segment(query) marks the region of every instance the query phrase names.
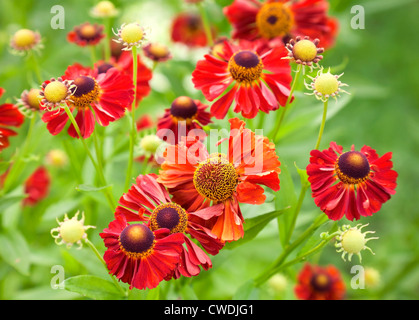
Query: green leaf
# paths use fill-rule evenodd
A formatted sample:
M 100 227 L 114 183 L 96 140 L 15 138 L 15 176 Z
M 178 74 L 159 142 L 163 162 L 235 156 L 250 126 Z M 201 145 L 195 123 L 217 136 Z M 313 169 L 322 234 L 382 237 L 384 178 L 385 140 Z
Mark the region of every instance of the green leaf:
M 198 298 L 195 293 L 191 285 L 185 285 L 181 288 L 180 292 L 181 296 L 184 300 L 198 300 Z
M 99 187 L 95 187 L 90 185 L 82 184 L 74 188 L 78 191 L 89 192 L 94 192 L 99 191 L 112 187 L 112 185 L 110 185 Z
M 117 300 L 124 299 L 125 297 L 112 282 L 103 279 L 95 276 L 89 275 L 79 275 L 66 279 L 64 282 L 65 289 L 71 292 L 75 292 L 80 294 L 86 297 L 97 300 Z
M 244 230 L 244 236 L 242 239 L 232 242 L 226 243 L 225 248 L 232 249 L 237 247 L 245 243 L 250 241 L 256 237 L 270 221 L 278 217 L 287 210 L 289 209 L 289 207 L 284 209 L 278 210 L 261 215 L 250 219 L 246 219 L 244 225 L 243 224 Z
M 47 208 L 43 216 L 43 220 L 48 220 L 55 219 L 62 216 L 66 213 L 68 213 L 79 205 L 79 201 L 76 199 L 77 200 L 71 199 L 67 199 L 69 200 L 64 200 L 57 203 L 53 204 Z
M 242 286 L 240 286 L 232 298 L 232 300 L 254 300 L 258 299 L 259 294 L 259 290 L 255 285 L 253 279 L 246 281 Z
M 310 185 L 309 181 L 308 180 L 308 175 L 306 170 L 298 168 L 297 164 L 295 162 L 294 164 L 300 177 L 301 185 L 306 187 Z
M 0 257 L 6 262 L 13 267 L 19 272 L 24 275 L 29 275 L 30 262 L 29 258 L 30 254 L 29 248 L 25 239 L 18 230 L 11 230 L 5 233 L 0 234 Z

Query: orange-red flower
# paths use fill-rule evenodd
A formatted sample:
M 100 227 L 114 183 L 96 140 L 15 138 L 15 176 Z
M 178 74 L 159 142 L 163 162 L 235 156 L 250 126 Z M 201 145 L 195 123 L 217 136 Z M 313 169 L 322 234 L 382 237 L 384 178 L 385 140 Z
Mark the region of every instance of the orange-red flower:
M 123 74 L 128 76 L 133 83 L 133 59 L 131 51 L 122 51 L 118 57 L 112 57 L 110 61 L 106 62 L 100 60 L 96 65 L 99 73 L 106 73 L 106 71 L 114 67 L 121 71 Z M 150 93 L 151 89 L 149 82 L 152 78 L 152 72 L 143 62 L 140 55 L 137 55 L 137 70 L 136 93 L 136 106 L 138 106 L 139 102 Z M 127 106 L 128 110 L 131 110 L 132 105 Z
M 197 129 L 196 134 L 201 138 L 205 138 L 206 134 L 203 132 L 202 127 L 211 123 L 211 113 L 204 110 L 208 108 L 208 106 L 195 99 L 185 96 L 180 96 L 173 101 L 170 108 L 166 109 L 164 115 L 158 120 L 157 127 L 157 135 L 162 139 L 166 138 L 165 141 L 172 144 L 177 144 L 183 136 L 187 136 L 191 130 Z
M 344 299 L 346 292 L 346 288 L 339 271 L 336 267 L 332 266 L 323 267 L 306 263 L 298 276 L 298 282 L 294 290 L 297 297 L 302 300 L 340 300 Z
M 132 79 L 115 68 L 110 69 L 105 73 L 100 74 L 95 70 L 76 64 L 68 67 L 65 74 L 62 78 L 66 81 L 71 81 L 75 86 L 71 96 L 64 101 L 70 108 L 72 113 L 75 109 L 77 113 L 75 118 L 83 138 L 88 138 L 92 134 L 96 122 L 102 126 L 108 126 L 109 123 L 117 120 L 124 116 L 126 108 L 130 107 L 132 103 L 134 94 Z M 64 107 L 60 106 L 54 110 L 48 110 L 43 114 L 42 119 L 47 124 L 47 128 L 51 134 L 55 135 L 61 132 L 64 128 L 69 119 Z M 68 134 L 73 137 L 79 138 L 73 124 L 69 125 Z M 48 101 L 48 96 L 47 91 L 49 83 L 47 82 L 43 85 L 44 99 L 41 103 Z
M 31 206 L 35 205 L 42 200 L 48 195 L 51 181 L 49 174 L 46 168 L 42 166 L 38 167 L 24 183 L 24 191 L 27 196 L 23 201 L 23 205 L 27 206 Z
M 283 0 L 267 0 L 262 2 L 255 0 L 235 0 L 232 4 L 224 8 L 224 13 L 234 28 L 232 34 L 233 39 L 246 39 L 252 41 L 258 39 L 263 39 L 274 43 L 281 42 L 285 44 L 292 38 L 299 36 L 303 37 L 308 36 L 313 39 L 319 39 L 323 47 L 327 48 L 331 47 L 334 43 L 338 29 L 338 20 L 327 15 L 329 3 L 325 0 L 303 0 L 299 1 Z
M 242 41 L 236 45 L 225 41 L 222 48 L 218 48 L 215 56 L 211 54 L 204 55 L 204 60 L 199 60 L 192 74 L 192 81 L 197 89 L 201 90 L 208 101 L 215 101 L 211 107 L 211 113 L 218 119 L 223 119 L 235 100 L 234 112 L 242 114 L 245 118 L 254 118 L 259 110 L 267 113 L 278 109 L 280 105 L 284 106 L 290 93 L 291 69 L 288 60 L 282 58 L 286 57 L 288 53 L 283 44 L 272 49 L 259 41 L 254 42 Z
M 0 151 L 6 148 L 10 145 L 9 141 L 9 137 L 17 135 L 15 131 L 8 128 L 9 127 L 19 127 L 23 124 L 24 120 L 23 114 L 19 111 L 17 106 L 13 104 L 9 103 L 4 104 L 0 105 Z M 2 88 L 0 88 L 0 99 L 3 94 L 5 90 Z
M 156 181 L 157 176 L 152 174 L 138 176 L 135 183 L 119 200 L 120 205 L 116 209 L 115 216 L 123 215 L 128 222 L 133 221 L 146 221 L 150 230 L 154 231 L 164 228 L 169 229 L 171 234 L 180 234 L 184 239 L 185 246 L 182 247 L 179 264 L 167 277 L 179 278 L 181 274 L 188 277 L 194 276 L 200 273 L 200 266 L 206 270 L 212 267 L 211 261 L 207 254 L 195 243 L 187 236 L 187 234 L 196 239 L 208 253 L 213 255 L 217 254 L 224 244 L 220 241 L 206 228 L 197 223 L 197 217 L 204 214 L 209 216 L 219 215 L 222 209 L 220 206 L 216 207 L 207 208 L 197 212 L 186 211 L 179 205 L 170 200 L 170 196 L 163 185 Z
M 170 234 L 168 229 L 160 229 L 153 231 L 146 225 L 141 223 L 129 224 L 126 220 L 124 215 L 118 215 L 100 234 L 107 249 L 104 255 L 104 259 L 108 268 L 110 273 L 114 275 L 121 281 L 130 285 L 130 289 L 135 288 L 139 289 L 154 288 L 177 267 L 182 249 L 182 245 L 184 241 L 183 235 L 178 233 Z
M 208 41 L 203 25 L 201 17 L 199 14 L 189 12 L 185 12 L 177 15 L 174 19 L 172 23 L 171 30 L 171 38 L 173 42 L 181 43 L 186 45 L 190 47 L 204 47 L 207 45 Z M 215 34 L 214 30 L 211 31 Z
M 391 195 L 395 195 L 396 181 L 398 175 L 396 171 L 392 170 L 393 165 L 391 159 L 393 153 L 389 152 L 380 157 L 378 156 L 375 150 L 367 146 L 362 147 L 360 151 L 355 151 L 353 145 L 351 151 L 343 152 L 343 147 L 331 141 L 329 149 L 321 151 L 317 150 L 311 151 L 310 163 L 307 167 L 308 180 L 311 183 L 312 195 L 317 206 L 326 213 L 329 218 L 333 220 L 339 220 L 344 216 L 350 220 L 359 220 L 361 216 L 370 216 L 374 213 L 380 210 L 383 203 L 390 199 Z
M 219 216 L 207 215 L 199 215 L 201 219 L 205 221 L 205 225 L 219 238 L 224 241 L 232 241 L 240 238 L 244 235 L 243 224 L 244 220 L 238 203 L 259 204 L 265 203 L 266 198 L 263 188 L 259 185 L 264 185 L 277 192 L 280 187 L 279 183 L 280 163 L 276 154 L 274 145 L 265 137 L 256 134 L 250 130 L 245 128 L 245 122 L 235 118 L 229 120 L 231 125 L 228 141 L 228 149 L 227 154 L 219 153 L 210 154 L 200 141 L 183 141 L 176 145 L 168 146 L 164 155 L 165 159 L 161 167 L 160 174 L 157 180 L 165 185 L 173 196 L 173 201 L 181 205 L 187 210 L 193 212 L 213 205 L 222 204 L 223 208 L 222 212 Z
M 67 40 L 70 42 L 83 47 L 89 45 L 94 45 L 98 44 L 105 35 L 103 31 L 105 26 L 101 25 L 95 24 L 88 23 L 90 22 L 86 22 L 78 26 L 75 26 L 74 29 L 67 34 Z

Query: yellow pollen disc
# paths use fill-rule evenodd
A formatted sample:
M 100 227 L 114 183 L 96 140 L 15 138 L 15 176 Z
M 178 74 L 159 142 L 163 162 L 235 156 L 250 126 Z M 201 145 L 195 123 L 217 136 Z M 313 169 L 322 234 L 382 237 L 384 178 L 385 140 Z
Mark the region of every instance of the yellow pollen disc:
M 69 243 L 74 243 L 82 239 L 85 232 L 85 230 L 83 224 L 76 220 L 70 220 L 66 221 L 61 225 L 60 230 L 60 235 L 64 242 Z
M 268 3 L 264 4 L 257 14 L 256 19 L 256 24 L 260 35 L 265 38 L 270 39 L 277 37 L 283 37 L 289 33 L 293 25 L 293 18 L 292 13 L 288 6 L 287 6 L 282 3 L 275 2 L 273 3 Z
M 100 93 L 100 89 L 95 79 L 85 76 L 83 77 L 79 77 L 74 80 L 74 84 L 75 84 L 77 88 L 73 94 L 70 99 L 75 107 L 80 108 L 84 108 L 89 106 L 93 102 L 98 100 Z M 88 84 L 89 86 L 85 85 Z
M 123 27 L 123 28 L 120 35 L 122 40 L 127 43 L 129 44 L 133 44 L 143 39 L 144 33 L 142 28 L 138 25 L 134 23 L 132 23 Z
M 14 42 L 17 47 L 22 47 L 22 48 L 30 46 L 34 44 L 36 40 L 35 32 L 31 30 L 27 29 L 21 29 L 14 34 L 13 38 Z
M 100 14 L 103 16 L 110 16 L 114 14 L 116 9 L 112 2 L 108 1 L 101 1 L 95 6 L 95 10 Z
M 86 38 L 93 38 L 96 34 L 96 29 L 93 25 L 87 24 L 83 26 L 82 26 L 80 30 L 81 35 Z
M 35 109 L 39 109 L 39 106 L 41 99 L 40 95 L 39 95 L 41 91 L 38 89 L 32 89 L 28 92 L 27 99 L 28 103 L 31 108 Z
M 214 57 L 219 58 L 221 58 L 220 54 L 224 53 L 223 52 L 223 47 L 225 46 L 221 43 L 217 43 L 219 44 L 215 44 L 212 49 L 211 53 Z
M 330 74 L 332 73 L 326 72 L 328 73 L 323 73 L 317 77 L 314 83 L 314 87 L 316 91 L 323 95 L 330 95 L 337 92 L 339 88 L 339 82 L 335 75 Z
M 231 197 L 237 185 L 238 176 L 234 167 L 227 159 L 225 155 L 217 154 L 218 155 L 212 156 L 205 161 L 199 164 L 195 171 L 193 179 L 194 185 L 200 195 L 211 200 L 221 202 Z
M 228 69 L 233 79 L 239 82 L 243 82 L 248 83 L 259 79 L 262 73 L 264 66 L 262 61 L 256 53 L 248 51 L 239 51 L 232 56 L 229 61 L 228 65 Z
M 358 254 L 364 249 L 366 241 L 365 240 L 365 235 L 359 230 L 355 228 L 351 228 L 343 233 L 341 237 L 341 241 L 342 247 L 344 251 L 350 254 Z
M 150 47 L 150 53 L 156 57 L 161 58 L 166 57 L 168 54 L 168 50 L 166 46 L 159 44 L 152 44 Z
M 316 284 L 320 287 L 325 287 L 327 286 L 329 282 L 329 278 L 325 275 L 323 274 L 319 274 L 315 276 L 315 280 Z
M 61 101 L 67 97 L 68 89 L 66 85 L 59 81 L 52 81 L 45 87 L 44 92 L 44 96 L 47 101 L 53 103 L 57 103 Z
M 300 60 L 304 62 L 308 62 L 312 61 L 316 58 L 317 54 L 317 48 L 315 44 L 311 41 L 306 39 L 296 42 L 293 48 L 293 55 L 295 60 Z

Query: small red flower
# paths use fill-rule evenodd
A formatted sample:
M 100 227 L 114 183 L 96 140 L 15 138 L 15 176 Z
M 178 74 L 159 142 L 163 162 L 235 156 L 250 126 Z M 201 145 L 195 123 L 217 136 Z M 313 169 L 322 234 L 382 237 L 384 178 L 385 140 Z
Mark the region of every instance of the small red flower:
M 263 2 L 255 0 L 235 0 L 232 4 L 224 8 L 224 13 L 234 28 L 232 34 L 233 39 L 246 39 L 252 41 L 258 39 L 262 39 L 270 41 L 279 41 L 285 44 L 292 38 L 299 36 L 303 37 L 308 36 L 313 39 L 319 39 L 323 47 L 328 48 L 334 44 L 338 28 L 338 21 L 334 18 L 330 18 L 327 14 L 329 3 L 325 0 L 303 0 L 299 1 L 283 0 L 267 0 Z
M 105 36 L 104 32 L 103 34 L 104 26 L 102 25 L 94 24 L 88 23 L 90 22 L 86 22 L 78 26 L 75 26 L 74 29 L 67 34 L 67 40 L 70 42 L 83 47 L 89 45 L 95 45 L 99 43 Z
M 31 206 L 35 205 L 42 200 L 48 195 L 50 186 L 50 177 L 48 172 L 45 167 L 41 166 L 42 167 L 37 168 L 25 182 L 24 185 L 24 192 L 28 195 L 23 201 L 23 206 Z
M 346 292 L 346 288 L 339 271 L 336 267 L 332 266 L 323 267 L 306 263 L 298 276 L 298 282 L 294 290 L 297 297 L 302 300 L 340 300 L 344 299 Z
M 290 93 L 291 69 L 288 60 L 282 58 L 286 57 L 288 53 L 283 45 L 271 49 L 261 42 L 254 42 L 242 41 L 237 45 L 225 41 L 223 49 L 218 48 L 216 56 L 209 54 L 205 55 L 203 60 L 199 60 L 192 74 L 192 81 L 197 89 L 201 90 L 208 101 L 213 101 L 218 98 L 211 106 L 211 113 L 218 119 L 224 119 L 231 105 L 235 101 L 234 112 L 242 114 L 246 118 L 254 118 L 260 110 L 266 113 L 278 109 L 280 105 L 284 106 Z
M 203 132 L 202 127 L 211 123 L 211 113 L 204 110 L 208 108 L 208 106 L 203 104 L 199 101 L 186 96 L 180 96 L 174 100 L 170 108 L 166 109 L 164 115 L 158 120 L 157 127 L 157 135 L 162 139 L 172 144 L 177 144 L 183 136 L 187 136 L 190 131 L 196 129 L 195 134 L 204 140 L 206 134 Z
M 206 35 L 203 25 L 201 17 L 199 14 L 192 13 L 188 12 L 189 13 L 182 13 L 176 16 L 172 22 L 171 31 L 171 37 L 173 42 L 181 43 L 186 45 L 190 47 L 205 47 L 208 41 Z M 214 30 L 211 31 L 215 34 Z
M 333 220 L 339 220 L 344 216 L 350 220 L 359 220 L 361 216 L 370 216 L 374 213 L 380 210 L 381 206 L 395 194 L 396 180 L 398 175 L 396 171 L 392 170 L 393 165 L 391 160 L 392 152 L 387 153 L 381 157 L 378 156 L 375 150 L 367 146 L 362 147 L 360 151 L 355 151 L 353 145 L 350 151 L 343 153 L 343 148 L 334 142 L 330 142 L 330 148 L 322 151 L 316 150 L 311 151 L 310 163 L 307 167 L 308 180 L 311 183 L 312 195 L 317 206 L 326 213 L 329 218 Z
M 17 106 L 9 103 L 4 104 L 0 105 L 0 151 L 6 148 L 10 145 L 9 141 L 9 137 L 17 135 L 16 132 L 7 127 L 19 127 L 23 124 L 24 120 L 23 114 L 19 111 Z M 3 94 L 5 90 L 2 88 L 0 88 L 0 99 Z
M 98 62 L 96 65 L 99 73 L 104 73 L 111 68 L 114 67 L 121 71 L 123 74 L 128 76 L 133 83 L 133 62 L 132 53 L 129 51 L 122 51 L 117 58 L 112 57 L 109 62 Z M 152 78 L 152 72 L 143 62 L 140 55 L 137 55 L 137 72 L 136 95 L 136 105 L 138 106 L 139 102 L 150 93 L 151 89 L 149 82 Z M 132 105 L 127 106 L 128 110 L 131 110 Z
M 224 241 L 232 241 L 243 237 L 243 217 L 240 210 L 239 203 L 257 204 L 263 204 L 266 199 L 263 188 L 259 185 L 264 185 L 277 192 L 280 187 L 279 175 L 280 171 L 280 163 L 276 154 L 275 147 L 266 137 L 256 135 L 250 130 L 245 128 L 245 122 L 236 118 L 228 120 L 231 124 L 227 155 L 222 153 L 209 153 L 203 144 L 199 140 L 193 143 L 183 141 L 176 145 L 169 145 L 164 156 L 165 160 L 162 164 L 160 174 L 157 180 L 165 185 L 173 196 L 172 200 L 179 204 L 187 210 L 192 212 L 215 205 L 222 204 L 223 208 L 222 213 L 216 216 L 206 215 L 199 215 L 201 219 L 205 221 L 205 225 L 220 239 Z
M 206 228 L 197 223 L 198 216 L 204 214 L 209 216 L 214 215 L 219 215 L 222 209 L 221 206 L 205 209 L 200 212 L 187 212 L 179 205 L 171 201 L 169 195 L 164 186 L 156 181 L 157 176 L 153 174 L 138 176 L 134 185 L 119 200 L 120 205 L 116 209 L 115 216 L 123 215 L 128 222 L 133 221 L 146 221 L 150 230 L 154 231 L 164 228 L 169 229 L 171 234 L 180 234 L 184 238 L 185 246 L 183 246 L 179 264 L 167 278 L 173 277 L 178 278 L 182 275 L 189 277 L 194 276 L 200 273 L 200 266 L 206 270 L 212 267 L 211 260 L 204 251 L 187 236 L 187 234 L 196 239 L 206 251 L 213 255 L 217 254 L 224 244 L 217 239 L 215 235 Z
M 124 116 L 126 108 L 130 107 L 132 103 L 134 94 L 132 79 L 125 75 L 115 68 L 110 69 L 106 73 L 98 74 L 97 70 L 84 67 L 79 64 L 75 64 L 68 67 L 65 74 L 62 78 L 66 81 L 71 80 L 75 87 L 71 96 L 63 103 L 67 103 L 73 113 L 75 109 L 77 113 L 75 119 L 80 129 L 81 134 L 83 138 L 88 138 L 92 134 L 96 122 L 102 126 L 108 126 L 109 123 L 117 120 Z M 69 119 L 63 107 L 53 110 L 48 110 L 43 114 L 42 119 L 47 124 L 47 128 L 51 134 L 55 135 L 61 132 L 64 128 Z M 71 123 L 67 133 L 74 138 L 78 138 L 78 134 Z M 48 85 L 43 86 L 44 92 L 44 97 L 47 98 L 47 94 Z
M 111 274 L 115 275 L 119 280 L 130 285 L 130 290 L 134 287 L 138 289 L 155 288 L 167 275 L 171 274 L 178 265 L 184 239 L 183 235 L 178 233 L 170 234 L 168 229 L 160 229 L 153 231 L 146 225 L 141 223 L 129 224 L 126 220 L 124 215 L 118 215 L 100 234 L 107 249 L 104 255 L 104 259 Z

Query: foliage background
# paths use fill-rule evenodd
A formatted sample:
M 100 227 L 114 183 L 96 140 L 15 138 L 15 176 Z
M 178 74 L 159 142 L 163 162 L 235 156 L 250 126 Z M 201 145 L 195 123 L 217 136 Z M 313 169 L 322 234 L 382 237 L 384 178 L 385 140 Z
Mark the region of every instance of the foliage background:
M 341 270 L 348 287 L 348 299 L 419 299 L 419 210 L 417 205 L 418 195 L 419 169 L 417 162 L 419 155 L 419 127 L 417 55 L 419 48 L 417 39 L 419 2 L 406 0 L 331 1 L 330 14 L 339 18 L 341 28 L 335 47 L 324 54 L 323 66 L 332 66 L 336 72 L 344 72 L 341 80 L 349 85 L 350 97 L 345 97 L 337 104 L 329 103 L 329 116 L 321 147 L 325 149 L 332 140 L 348 149 L 354 143 L 357 149 L 368 144 L 381 155 L 392 150 L 395 169 L 399 173 L 397 193 L 380 211 L 372 217 L 362 219 L 380 238 L 369 243 L 376 256 L 364 251 L 362 265 L 373 267 L 381 272 L 381 283 L 377 289 L 354 290 L 350 288 L 351 266 L 358 263 L 357 256 L 350 262 L 343 262 L 331 244 L 309 260 L 322 265 L 334 264 Z M 94 183 L 93 170 L 80 145 L 66 135 L 50 136 L 42 122 L 38 122 L 35 136 L 31 145 L 31 156 L 20 176 L 20 183 L 42 162 L 47 151 L 53 148 L 74 147 L 75 153 L 66 169 L 48 168 L 53 178 L 49 197 L 33 208 L 21 208 L 20 203 L 22 188 L 17 184 L 14 193 L 0 199 L 0 299 L 81 299 L 81 295 L 64 290 L 51 290 L 51 266 L 64 265 L 66 278 L 83 274 L 93 274 L 107 279 L 106 270 L 86 246 L 82 249 L 58 247 L 50 236 L 50 229 L 57 227 L 56 216 L 61 221 L 67 211 L 71 217 L 77 210 L 86 211 L 86 224 L 96 225 L 98 229 L 89 231 L 89 237 L 103 253 L 104 248 L 98 233 L 113 219 L 100 193 L 77 191 L 76 187 L 83 183 Z M 44 79 L 60 76 L 69 64 L 77 62 L 87 65 L 91 64 L 89 51 L 66 42 L 66 35 L 73 27 L 86 21 L 102 23 L 88 15 L 95 2 L 82 0 L 64 1 L 0 0 L 0 86 L 7 90 L 2 100 L 19 97 L 22 91 L 38 84 L 32 74 L 33 63 L 9 53 L 9 38 L 18 29 L 27 28 L 39 31 L 44 39 L 44 47 L 38 59 Z M 151 28 L 150 39 L 169 45 L 174 55 L 174 59 L 157 67 L 151 85 L 154 92 L 142 101 L 140 113 L 148 113 L 156 117 L 179 95 L 188 95 L 203 98 L 190 84 L 190 74 L 205 50 L 189 50 L 183 46 L 170 43 L 169 31 L 171 20 L 177 12 L 193 7 L 180 1 L 156 0 L 129 1 L 125 0 L 114 1 L 122 12 L 113 22 L 114 29 L 125 22 L 136 20 Z M 233 249 L 224 249 L 212 259 L 214 268 L 195 278 L 178 280 L 172 288 L 163 283 L 161 291 L 168 290 L 167 298 L 200 299 L 231 299 L 246 281 L 258 275 L 281 251 L 276 223 L 272 221 L 255 239 Z M 289 120 L 277 148 L 285 172 L 289 173 L 294 184 L 284 188 L 282 176 L 280 196 L 288 196 L 291 188 L 298 195 L 300 183 L 293 162 L 303 169 L 307 164 L 309 151 L 314 147 L 321 115 L 321 107 L 312 97 L 297 93 L 299 103 L 289 116 Z M 123 149 L 127 144 L 122 122 L 107 128 L 105 151 L 120 150 L 107 168 L 108 181 L 116 182 L 113 189 L 116 200 L 122 193 L 124 165 L 127 154 Z M 296 275 L 303 264 L 298 264 L 284 273 L 288 284 L 285 292 L 276 295 L 267 285 L 251 294 L 250 299 L 294 299 L 293 289 Z M 205 5 L 211 21 L 221 34 L 228 35 L 230 28 L 220 9 L 232 1 L 226 0 L 206 0 Z M 303 231 L 318 212 L 308 193 L 295 232 Z M 364 30 L 355 30 L 350 28 L 351 6 L 360 4 L 365 7 L 366 25 Z M 53 30 L 50 26 L 50 8 L 57 3 L 65 8 L 65 30 Z M 245 217 L 252 217 L 269 211 L 269 203 L 263 206 L 242 206 Z M 21 146 L 26 136 L 22 134 L 11 139 L 11 147 L 2 153 L 3 160 L 9 159 L 15 149 Z M 273 126 L 274 116 L 267 116 L 263 128 L 268 130 Z M 148 293 L 135 293 L 131 297 L 144 298 Z M 18 130 L 25 134 L 28 122 Z M 136 170 L 140 170 L 140 164 L 136 164 Z

